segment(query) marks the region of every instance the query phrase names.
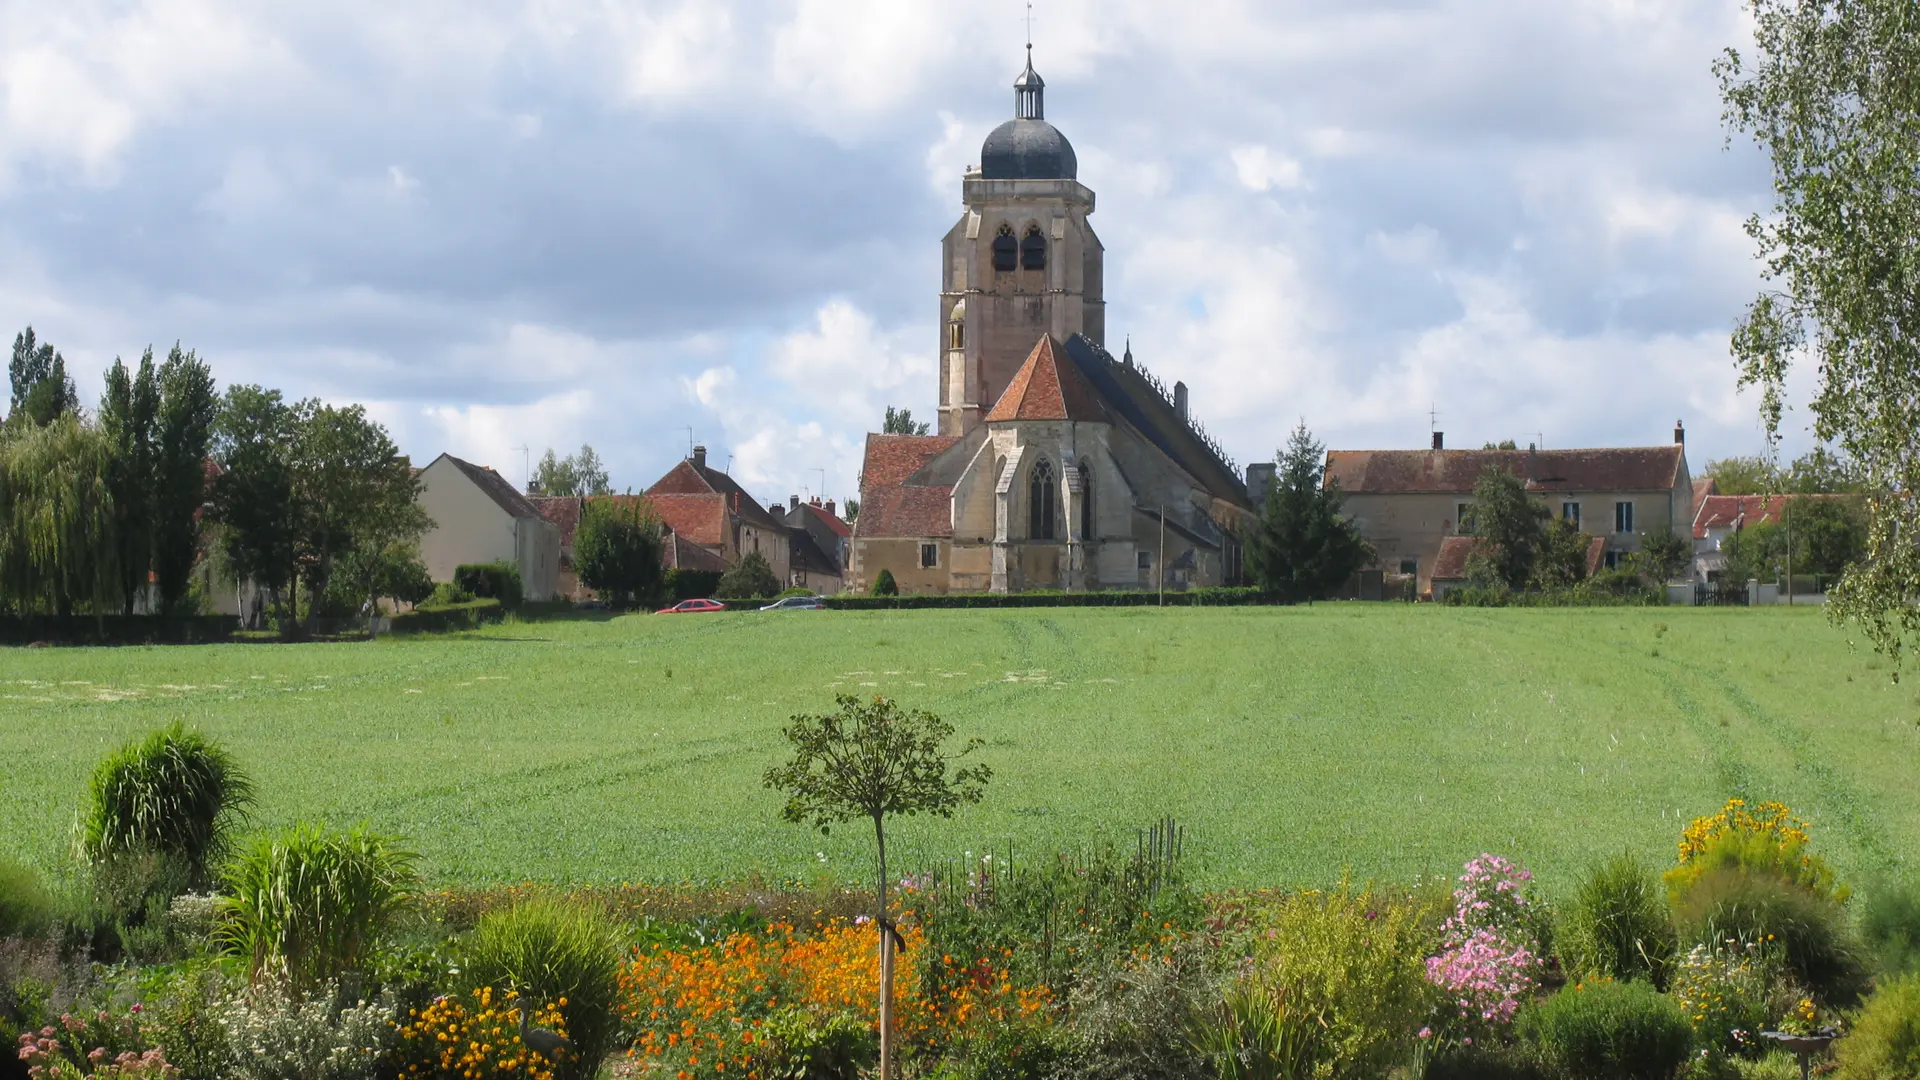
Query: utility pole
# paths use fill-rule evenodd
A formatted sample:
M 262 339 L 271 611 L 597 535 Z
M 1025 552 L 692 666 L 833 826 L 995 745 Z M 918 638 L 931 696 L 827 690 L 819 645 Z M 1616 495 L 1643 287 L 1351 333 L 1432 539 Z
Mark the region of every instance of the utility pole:
M 1787 496 L 1781 495 L 1782 503 L 1781 516 L 1785 525 L 1786 541 L 1786 559 L 1787 577 L 1786 586 L 1787 602 L 1789 606 L 1794 606 L 1793 555 L 1793 543 L 1791 503 Z
M 1164 503 L 1159 506 L 1160 521 L 1159 536 L 1159 548 L 1157 561 L 1158 571 L 1158 606 L 1164 606 L 1164 597 L 1166 570 L 1165 557 L 1166 520 Z

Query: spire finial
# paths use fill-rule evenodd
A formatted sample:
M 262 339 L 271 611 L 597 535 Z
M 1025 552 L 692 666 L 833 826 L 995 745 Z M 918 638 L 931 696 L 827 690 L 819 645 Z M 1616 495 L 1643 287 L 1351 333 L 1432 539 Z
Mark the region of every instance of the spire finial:
M 1026 4 L 1026 23 L 1027 37 L 1026 45 L 1030 61 L 1033 44 L 1032 41 L 1033 3 L 1029 0 Z

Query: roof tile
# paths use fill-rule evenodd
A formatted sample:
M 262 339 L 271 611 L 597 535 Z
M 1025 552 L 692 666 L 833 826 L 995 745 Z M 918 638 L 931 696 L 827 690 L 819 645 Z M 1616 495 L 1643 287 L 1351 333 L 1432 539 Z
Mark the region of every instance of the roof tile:
M 1679 480 L 1683 448 L 1675 445 L 1655 447 L 1520 451 L 1486 450 L 1328 451 L 1326 462 L 1327 483 L 1337 483 L 1346 494 L 1470 493 L 1486 468 L 1496 467 L 1527 479 L 1528 490 L 1539 492 L 1669 491 Z
M 1107 417 L 1098 397 L 1074 363 L 1063 363 L 1051 334 L 1041 338 L 999 399 L 984 417 L 988 423 L 1024 420 L 1106 421 Z

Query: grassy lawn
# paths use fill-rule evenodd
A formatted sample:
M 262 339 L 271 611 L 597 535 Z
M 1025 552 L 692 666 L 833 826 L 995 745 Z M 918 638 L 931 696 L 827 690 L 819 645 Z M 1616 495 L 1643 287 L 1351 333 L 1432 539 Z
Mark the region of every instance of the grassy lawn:
M 258 824 L 365 820 L 406 837 L 442 883 L 860 877 L 870 839 L 859 832 L 825 838 L 776 821 L 779 797 L 760 788 L 759 774 L 783 753 L 779 727 L 792 712 L 828 709 L 836 692 L 884 693 L 937 712 L 986 741 L 995 776 L 985 803 L 948 822 L 911 822 L 898 835 L 908 868 L 1014 843 L 1016 853 L 1071 848 L 1101 834 L 1131 846 L 1135 826 L 1167 813 L 1190 825 L 1196 865 L 1209 885 L 1322 883 L 1343 873 L 1398 878 L 1451 871 L 1481 849 L 1520 857 L 1556 892 L 1591 858 L 1626 846 L 1664 864 L 1682 824 L 1733 794 L 1784 800 L 1815 823 L 1815 844 L 1852 875 L 1920 859 L 1920 696 L 1809 610 L 1470 610 L 1392 605 L 1327 605 L 1287 609 L 1051 609 L 646 617 L 511 625 L 464 637 L 303 646 L 0 650 L 0 847 L 45 865 L 62 857 L 91 765 L 114 744 L 177 718 L 225 740 L 259 783 Z

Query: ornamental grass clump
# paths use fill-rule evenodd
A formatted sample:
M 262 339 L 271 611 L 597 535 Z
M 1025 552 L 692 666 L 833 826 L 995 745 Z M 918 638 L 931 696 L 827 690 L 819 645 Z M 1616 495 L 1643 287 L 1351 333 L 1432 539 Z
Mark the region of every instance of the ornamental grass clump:
M 390 839 L 359 826 L 341 833 L 306 824 L 256 837 L 241 850 L 228 869 L 226 893 L 222 896 L 220 940 L 230 951 L 247 958 L 253 984 L 282 979 L 298 990 L 310 989 L 346 973 L 362 970 L 380 934 L 408 901 L 418 882 L 415 856 Z
M 1296 893 L 1276 902 L 1258 930 L 1247 970 L 1228 989 L 1220 1006 L 1196 1022 L 1193 1040 L 1221 1080 L 1257 1080 L 1327 1076 L 1378 1076 L 1413 1056 L 1423 1020 L 1431 1014 L 1436 994 L 1423 974 L 1423 958 L 1432 940 L 1432 920 L 1418 898 L 1390 895 L 1370 887 L 1358 890 L 1345 883 L 1330 891 Z
M 82 853 L 96 865 L 122 858 L 154 854 L 178 862 L 184 871 L 186 888 L 197 889 L 210 885 L 212 869 L 224 854 L 231 826 L 253 801 L 253 786 L 222 746 L 177 723 L 118 749 L 99 764 L 91 778 L 80 838 Z
M 1623 852 L 1593 867 L 1579 885 L 1572 902 L 1564 911 L 1559 927 L 1560 951 L 1572 976 L 1584 980 L 1611 978 L 1620 981 L 1644 979 L 1659 989 L 1666 989 L 1677 943 L 1669 912 L 1656 875 L 1630 853 Z
M 463 949 L 462 975 L 468 986 L 515 992 L 534 1008 L 551 1007 L 563 1013 L 576 1056 L 555 1070 L 561 1080 L 591 1076 L 614 1043 L 622 950 L 618 931 L 599 908 L 551 897 L 534 897 L 508 909 L 483 915 Z
M 1447 999 L 1443 1028 L 1449 1037 L 1461 1039 L 1499 1037 L 1509 1028 L 1518 1009 L 1538 985 L 1549 927 L 1544 909 L 1530 891 L 1531 873 L 1518 864 L 1493 854 L 1483 854 L 1467 863 L 1453 893 L 1453 911 L 1442 927 L 1441 951 L 1426 960 L 1426 977 Z

